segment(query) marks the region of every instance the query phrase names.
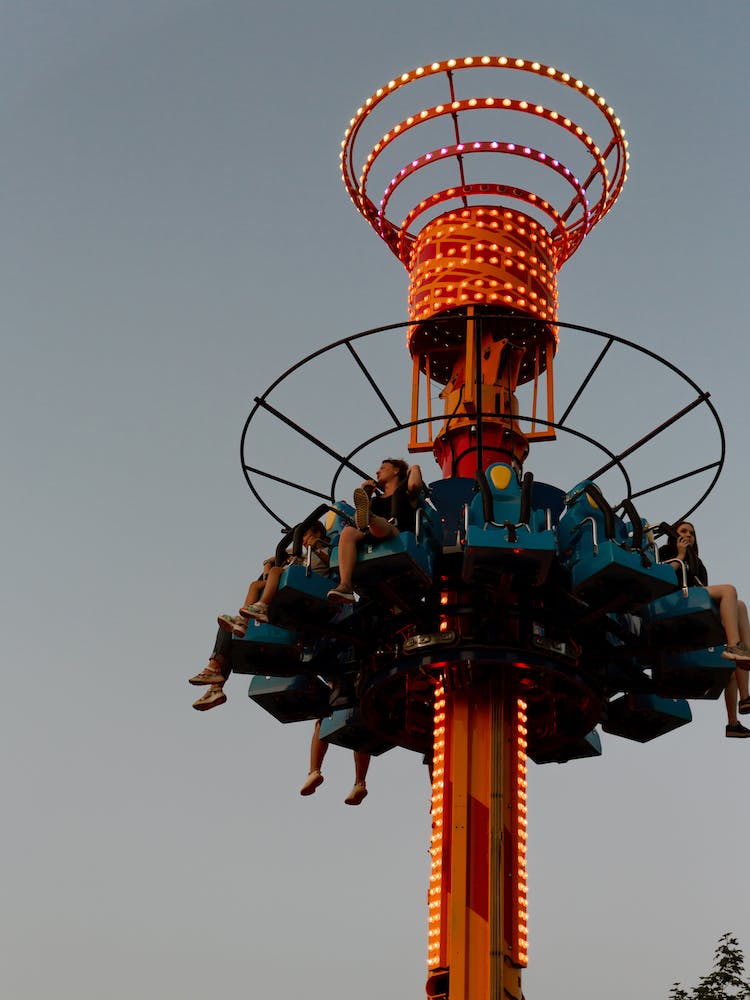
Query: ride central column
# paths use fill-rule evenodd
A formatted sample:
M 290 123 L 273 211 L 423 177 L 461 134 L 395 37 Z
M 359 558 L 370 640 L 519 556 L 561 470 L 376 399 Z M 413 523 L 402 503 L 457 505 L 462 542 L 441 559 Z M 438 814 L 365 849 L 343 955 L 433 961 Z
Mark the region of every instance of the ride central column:
M 357 209 L 403 264 L 410 276 L 408 347 L 412 361 L 411 452 L 432 451 L 445 479 L 482 477 L 489 464 L 503 461 L 519 475 L 531 441 L 554 437 L 553 359 L 557 344 L 557 272 L 618 198 L 628 169 L 624 133 L 608 102 L 580 80 L 541 63 L 501 56 L 467 57 L 424 65 L 391 80 L 367 99 L 352 118 L 341 147 L 343 181 Z M 438 682 L 434 721 L 432 870 L 429 893 L 428 997 L 452 1000 L 521 1000 L 521 970 L 527 962 L 525 853 L 526 849 L 526 727 L 517 666 L 524 661 L 523 639 L 516 635 L 482 637 L 479 625 L 476 652 L 444 653 L 428 666 Z M 466 590 L 469 607 L 478 600 L 480 587 L 459 559 L 447 565 L 441 587 Z M 510 72 L 530 86 L 528 99 L 462 88 L 507 81 Z M 387 100 L 397 109 L 406 89 L 421 98 L 382 134 L 382 104 Z M 491 499 L 485 509 L 485 531 L 515 530 L 507 515 L 495 517 Z M 529 411 L 521 414 L 516 390 L 531 386 Z M 428 140 L 427 151 L 415 153 L 417 133 Z M 565 96 L 567 106 L 561 111 L 548 102 Z M 379 202 L 370 197 L 371 186 L 382 184 Z M 355 148 L 369 150 L 355 169 Z M 513 602 L 513 587 L 506 587 L 502 600 Z
M 433 827 L 429 897 L 428 964 L 427 997 L 455 1000 L 503 997 L 521 998 L 521 970 L 527 961 L 526 850 L 526 751 L 525 704 L 517 697 L 514 677 L 505 675 L 447 690 L 440 686 L 436 697 L 432 811 Z

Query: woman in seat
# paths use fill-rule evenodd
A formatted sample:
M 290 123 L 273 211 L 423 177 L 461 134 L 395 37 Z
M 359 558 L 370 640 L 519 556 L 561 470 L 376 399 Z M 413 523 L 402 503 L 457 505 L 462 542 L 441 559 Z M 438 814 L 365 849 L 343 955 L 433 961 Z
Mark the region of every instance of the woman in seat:
M 738 598 L 737 589 L 731 584 L 709 585 L 707 571 L 699 556 L 699 551 L 694 525 L 684 520 L 676 525 L 673 540 L 660 548 L 659 554 L 661 562 L 669 562 L 675 567 L 680 583 L 684 566 L 687 585 L 705 587 L 717 608 L 723 625 L 727 644 L 721 655 L 736 662 L 736 668 L 725 690 L 725 698 L 728 720 L 726 736 L 730 738 L 750 738 L 750 730 L 739 722 L 738 714 L 750 714 L 750 693 L 748 679 L 750 668 L 750 621 L 746 604 Z

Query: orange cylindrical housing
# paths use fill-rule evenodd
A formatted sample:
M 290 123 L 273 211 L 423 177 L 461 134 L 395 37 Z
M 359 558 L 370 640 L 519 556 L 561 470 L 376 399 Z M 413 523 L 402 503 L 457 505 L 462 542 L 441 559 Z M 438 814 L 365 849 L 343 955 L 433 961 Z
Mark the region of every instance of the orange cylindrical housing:
M 413 246 L 410 261 L 409 313 L 413 320 L 424 320 L 444 311 L 474 305 L 485 305 L 518 309 L 544 321 L 555 321 L 557 306 L 557 288 L 555 254 L 552 239 L 542 226 L 524 213 L 501 207 L 472 206 L 446 213 L 431 221 L 418 235 Z

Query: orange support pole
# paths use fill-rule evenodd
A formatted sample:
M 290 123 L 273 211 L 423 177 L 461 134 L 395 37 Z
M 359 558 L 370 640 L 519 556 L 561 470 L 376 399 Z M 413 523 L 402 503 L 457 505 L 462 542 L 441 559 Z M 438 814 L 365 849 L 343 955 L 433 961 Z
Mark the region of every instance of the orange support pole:
M 436 697 L 435 748 L 433 776 L 433 825 L 427 996 L 449 1000 L 521 1000 L 521 969 L 526 963 L 526 882 L 525 855 L 526 831 L 525 774 L 526 766 L 525 717 L 513 676 L 501 676 L 444 693 L 440 688 Z

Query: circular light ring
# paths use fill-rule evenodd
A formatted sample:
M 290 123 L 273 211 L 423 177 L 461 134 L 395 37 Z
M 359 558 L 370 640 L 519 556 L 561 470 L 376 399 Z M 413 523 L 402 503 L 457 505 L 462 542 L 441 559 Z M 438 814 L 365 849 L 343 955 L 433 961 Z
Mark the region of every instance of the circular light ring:
M 377 215 L 377 210 L 367 194 L 367 182 L 369 174 L 377 159 L 389 145 L 405 133 L 426 121 L 460 112 L 480 111 L 488 108 L 513 111 L 544 119 L 568 132 L 582 144 L 595 163 L 588 180 L 587 188 L 597 176 L 601 179 L 602 193 L 595 206 L 589 228 L 593 227 L 602 215 L 610 189 L 609 173 L 605 160 L 591 136 L 572 120 L 542 105 L 531 105 L 525 101 L 507 98 L 482 97 L 451 102 L 424 109 L 415 116 L 410 116 L 399 123 L 376 144 L 368 156 L 359 179 L 358 192 L 362 205 L 372 206 Z M 403 223 L 399 235 L 399 244 L 412 234 L 403 232 Z M 371 210 L 365 214 L 371 219 Z M 561 259 L 567 259 L 569 253 Z M 399 254 L 405 264 L 405 259 Z
M 588 151 L 599 156 L 604 164 L 614 154 L 614 166 L 609 172 L 608 182 L 591 210 L 587 231 L 607 214 L 618 197 L 626 178 L 628 163 L 627 141 L 619 120 L 604 98 L 580 79 L 542 63 L 502 56 L 468 56 L 461 59 L 450 59 L 418 67 L 392 80 L 369 97 L 352 118 L 342 141 L 341 162 L 342 178 L 351 198 L 357 209 L 389 244 L 393 251 L 397 252 L 394 236 L 397 232 L 395 225 L 377 217 L 377 211 L 355 180 L 357 174 L 354 168 L 354 148 L 361 127 L 373 110 L 392 93 L 418 79 L 443 74 L 453 74 L 462 69 L 476 69 L 485 68 L 510 70 L 534 75 L 551 80 L 580 94 L 596 107 L 609 127 L 610 139 L 602 144 L 603 152 Z M 542 113 L 549 110 L 549 120 L 559 125 L 552 111 L 542 106 L 542 112 L 536 112 L 536 103 L 517 101 L 513 110 L 546 116 Z M 411 125 L 402 123 L 400 133 L 426 119 L 430 115 L 427 108 L 427 117 L 421 117 L 422 111 L 414 116 Z M 484 107 L 498 108 L 496 104 L 488 105 L 480 102 L 496 99 L 477 99 L 477 104 L 470 110 L 480 110 Z M 580 222 L 570 227 L 569 231 L 581 228 Z M 596 164 L 595 173 L 601 174 L 601 164 Z M 561 115 L 564 128 L 569 119 Z M 573 247 L 579 246 L 583 233 Z M 528 108 L 520 107 L 522 103 L 528 103 Z M 574 132 L 581 139 L 576 126 Z M 456 113 L 452 108 L 448 113 Z
M 420 67 L 402 74 L 398 80 L 392 80 L 368 98 L 352 118 L 342 140 L 341 164 L 345 183 L 355 204 L 359 202 L 358 188 L 354 180 L 353 149 L 357 135 L 363 123 L 373 110 L 392 93 L 417 79 L 444 73 L 455 73 L 462 69 L 475 69 L 486 68 L 519 71 L 550 79 L 579 93 L 595 105 L 610 127 L 615 146 L 621 147 L 622 156 L 618 156 L 618 181 L 617 194 L 622 182 L 619 174 L 626 172 L 628 155 L 625 133 L 613 111 L 604 98 L 592 88 L 567 73 L 537 62 L 500 56 L 483 56 L 434 62 L 428 67 Z
M 421 215 L 437 205 L 466 196 L 477 195 L 496 195 L 522 202 L 536 208 L 549 217 L 553 224 L 552 234 L 543 229 L 544 236 L 553 240 L 558 236 L 559 242 L 556 246 L 556 254 L 564 260 L 571 256 L 573 250 L 568 250 L 568 232 L 559 213 L 548 203 L 531 192 L 514 186 L 499 184 L 469 184 L 446 189 L 434 193 L 414 208 L 404 220 L 400 228 L 396 254 L 411 272 L 415 243 L 419 236 L 412 236 L 409 231 L 414 221 Z M 497 205 L 497 212 L 502 211 L 503 206 Z
M 573 226 L 569 232 L 575 232 L 576 237 L 568 256 L 573 253 L 591 227 L 591 210 L 584 187 L 570 169 L 541 151 L 529 146 L 518 146 L 512 143 L 485 140 L 466 143 L 460 143 L 430 151 L 402 168 L 386 187 L 377 215 L 377 231 L 388 243 L 388 234 L 395 232 L 395 227 L 386 220 L 386 212 L 389 201 L 397 189 L 405 180 L 432 163 L 459 155 L 463 156 L 479 153 L 498 153 L 527 158 L 552 170 L 564 179 L 574 190 L 576 194 L 574 201 L 578 203 L 582 211 L 582 216 L 577 229 Z

